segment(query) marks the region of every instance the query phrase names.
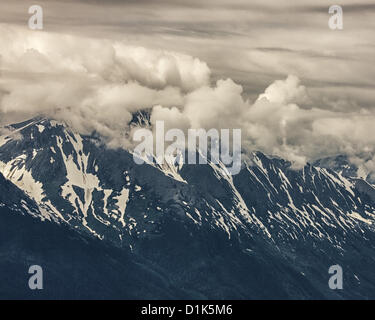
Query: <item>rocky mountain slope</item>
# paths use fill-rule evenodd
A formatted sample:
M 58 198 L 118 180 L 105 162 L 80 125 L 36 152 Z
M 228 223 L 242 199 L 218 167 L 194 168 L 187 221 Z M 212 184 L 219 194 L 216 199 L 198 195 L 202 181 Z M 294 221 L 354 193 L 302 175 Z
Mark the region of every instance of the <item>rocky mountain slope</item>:
M 27 270 L 22 274 L 26 256 L 42 265 L 53 265 L 54 275 L 49 291 L 44 294 L 49 297 L 155 298 L 372 298 L 375 291 L 374 252 L 375 190 L 369 179 L 348 174 L 325 161 L 309 164 L 300 170 L 294 170 L 287 161 L 257 152 L 245 155 L 241 172 L 232 177 L 223 174 L 220 166 L 210 163 L 206 165 L 170 165 L 161 167 L 149 164 L 136 165 L 130 151 L 106 148 L 95 135 L 83 137 L 65 125 L 49 119 L 33 119 L 26 122 L 14 125 L 0 139 L 0 217 L 5 234 L 0 245 L 1 255 L 13 263 L 12 269 L 3 263 L 0 267 L 7 278 L 24 279 Z M 342 265 L 344 272 L 344 290 L 331 290 L 328 286 L 328 267 L 335 264 Z M 61 284 L 67 273 L 75 274 L 77 290 L 70 290 Z M 13 296 L 26 297 L 34 295 L 20 281 L 20 286 L 11 290 Z M 33 238 L 38 245 L 33 245 L 33 241 L 21 241 L 21 236 Z M 95 280 L 99 270 L 105 272 L 101 280 Z M 98 288 L 105 282 L 105 293 L 101 294 Z M 25 253 L 14 257 L 14 250 Z M 21 227 L 23 236 L 16 232 Z M 52 253 L 54 247 L 60 254 Z

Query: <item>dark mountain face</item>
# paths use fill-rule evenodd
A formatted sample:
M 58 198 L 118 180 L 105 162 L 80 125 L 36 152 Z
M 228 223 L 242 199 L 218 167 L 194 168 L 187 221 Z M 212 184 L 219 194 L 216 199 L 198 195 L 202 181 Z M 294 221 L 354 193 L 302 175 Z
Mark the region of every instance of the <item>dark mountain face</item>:
M 347 178 L 358 178 L 362 180 L 366 181 L 371 184 L 375 184 L 375 177 L 374 172 L 370 172 L 362 165 L 356 165 L 350 161 L 349 157 L 345 155 L 341 155 L 333 157 L 328 157 L 315 161 L 314 165 L 319 167 L 326 168 L 336 171 L 342 175 Z M 371 160 L 371 154 L 362 154 L 361 158 L 367 161 Z
M 44 297 L 55 298 L 226 298 L 241 299 L 264 298 L 374 298 L 375 289 L 374 252 L 375 191 L 371 182 L 344 174 L 335 167 L 307 165 L 302 170 L 292 170 L 288 162 L 259 153 L 248 154 L 240 173 L 232 177 L 224 176 L 218 165 L 181 165 L 167 164 L 161 167 L 148 164 L 136 165 L 129 151 L 108 149 L 93 136 L 81 136 L 58 122 L 43 119 L 30 121 L 13 126 L 13 133 L 0 139 L 0 195 L 1 225 L 3 229 L 0 246 L 0 254 L 6 258 L 0 266 L 0 271 L 9 278 L 17 278 L 18 284 L 11 289 L 5 286 L 2 297 L 32 297 L 27 287 L 25 261 L 47 266 L 46 274 L 51 274 L 49 291 L 43 291 Z M 332 290 L 328 288 L 329 266 L 338 264 L 343 267 L 344 275 L 344 290 Z M 60 284 L 73 277 L 76 290 Z

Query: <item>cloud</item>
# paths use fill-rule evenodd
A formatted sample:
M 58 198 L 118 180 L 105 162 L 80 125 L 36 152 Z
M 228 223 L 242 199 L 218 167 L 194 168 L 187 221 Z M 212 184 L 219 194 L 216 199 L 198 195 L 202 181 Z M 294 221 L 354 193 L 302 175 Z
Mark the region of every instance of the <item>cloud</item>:
M 252 101 L 245 96 L 243 86 L 228 78 L 214 81 L 207 63 L 188 55 L 171 51 L 151 49 L 130 45 L 124 41 L 93 38 L 44 32 L 30 32 L 20 28 L 0 25 L 2 45 L 0 49 L 0 116 L 2 120 L 19 118 L 23 120 L 38 115 L 46 115 L 66 122 L 80 132 L 86 134 L 96 131 L 110 147 L 130 147 L 132 142 L 127 139 L 128 125 L 134 112 L 145 109 L 151 110 L 151 124 L 163 119 L 169 128 L 237 129 L 242 129 L 242 144 L 246 150 L 258 150 L 290 160 L 296 168 L 321 157 L 339 154 L 346 154 L 356 161 L 361 161 L 368 168 L 373 168 L 374 159 L 368 154 L 375 154 L 374 112 L 370 109 L 354 108 L 350 109 L 340 108 L 342 98 L 334 100 L 335 107 L 330 107 L 311 96 L 311 91 L 305 87 L 297 76 L 290 75 L 271 83 Z
M 266 88 L 265 92 L 259 96 L 259 99 L 266 98 L 269 102 L 274 103 L 278 103 L 287 104 L 291 102 L 300 103 L 304 103 L 307 99 L 307 95 L 306 88 L 300 84 L 300 79 L 293 75 L 289 75 L 286 80 L 278 80 Z
M 22 139 L 22 135 L 20 132 L 12 130 L 9 128 L 4 127 L 0 127 L 0 135 L 3 139 L 0 139 L 4 141 L 4 139 L 5 137 L 5 140 L 9 138 L 13 140 L 20 140 Z
M 158 105 L 152 109 L 151 116 L 151 125 L 155 125 L 156 121 L 164 121 L 165 130 L 177 128 L 185 131 L 191 127 L 190 119 L 176 107 L 168 108 Z
M 165 107 L 181 106 L 185 95 L 195 89 L 209 84 L 210 72 L 207 64 L 196 58 L 178 53 L 130 46 L 123 42 L 102 40 L 48 33 L 37 33 L 7 26 L 0 26 L 2 37 L 2 45 L 0 49 L 1 60 L 0 95 L 0 112 L 3 118 L 11 114 L 13 119 L 18 115 L 20 119 L 42 114 L 58 118 L 72 124 L 79 130 L 86 133 L 96 130 L 106 136 L 122 131 L 131 118 L 133 112 L 159 104 Z

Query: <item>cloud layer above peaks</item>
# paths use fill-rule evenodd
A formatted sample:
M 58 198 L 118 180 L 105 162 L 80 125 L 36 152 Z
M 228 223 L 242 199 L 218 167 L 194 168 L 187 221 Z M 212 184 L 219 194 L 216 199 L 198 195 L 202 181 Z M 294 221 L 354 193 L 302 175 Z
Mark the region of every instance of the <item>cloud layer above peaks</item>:
M 206 62 L 186 54 L 131 45 L 124 41 L 42 32 L 34 32 L 10 25 L 0 25 L 1 38 L 0 57 L 1 74 L 0 79 L 0 116 L 3 122 L 25 119 L 39 115 L 46 115 L 66 122 L 82 133 L 88 134 L 95 130 L 105 138 L 111 147 L 128 147 L 130 142 L 123 137 L 134 112 L 144 109 L 151 109 L 151 121 L 165 120 L 167 128 L 202 128 L 206 129 L 217 128 L 242 129 L 242 145 L 248 150 L 258 150 L 288 159 L 298 168 L 308 161 L 337 154 L 346 154 L 357 161 L 361 161 L 361 154 L 375 154 L 375 133 L 374 126 L 375 116 L 372 110 L 357 108 L 351 111 L 329 108 L 315 98 L 296 76 L 286 74 L 270 83 L 252 100 L 245 95 L 243 86 L 230 78 L 214 79 Z M 373 171 L 373 161 L 368 159 L 362 163 Z

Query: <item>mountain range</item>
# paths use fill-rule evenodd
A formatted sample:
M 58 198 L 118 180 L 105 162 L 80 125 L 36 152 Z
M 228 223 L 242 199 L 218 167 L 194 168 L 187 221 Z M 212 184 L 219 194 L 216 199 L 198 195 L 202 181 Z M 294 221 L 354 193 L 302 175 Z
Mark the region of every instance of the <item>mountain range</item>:
M 25 122 L 10 125 L 0 139 L 0 282 L 0 298 L 39 299 L 285 299 L 375 299 L 375 187 L 371 175 L 356 167 L 344 156 L 325 158 L 295 170 L 288 161 L 258 152 L 244 154 L 241 172 L 233 176 L 224 175 L 220 164 L 168 164 L 161 166 L 152 163 L 136 164 L 130 150 L 108 148 L 97 135 L 81 135 L 62 122 L 44 118 L 35 118 Z M 38 264 L 44 269 L 45 285 L 43 290 L 33 291 L 28 288 L 28 265 Z M 344 277 L 342 290 L 330 290 L 328 268 L 333 265 L 341 265 Z M 142 125 L 148 119 L 139 116 L 134 119 L 136 125 Z

